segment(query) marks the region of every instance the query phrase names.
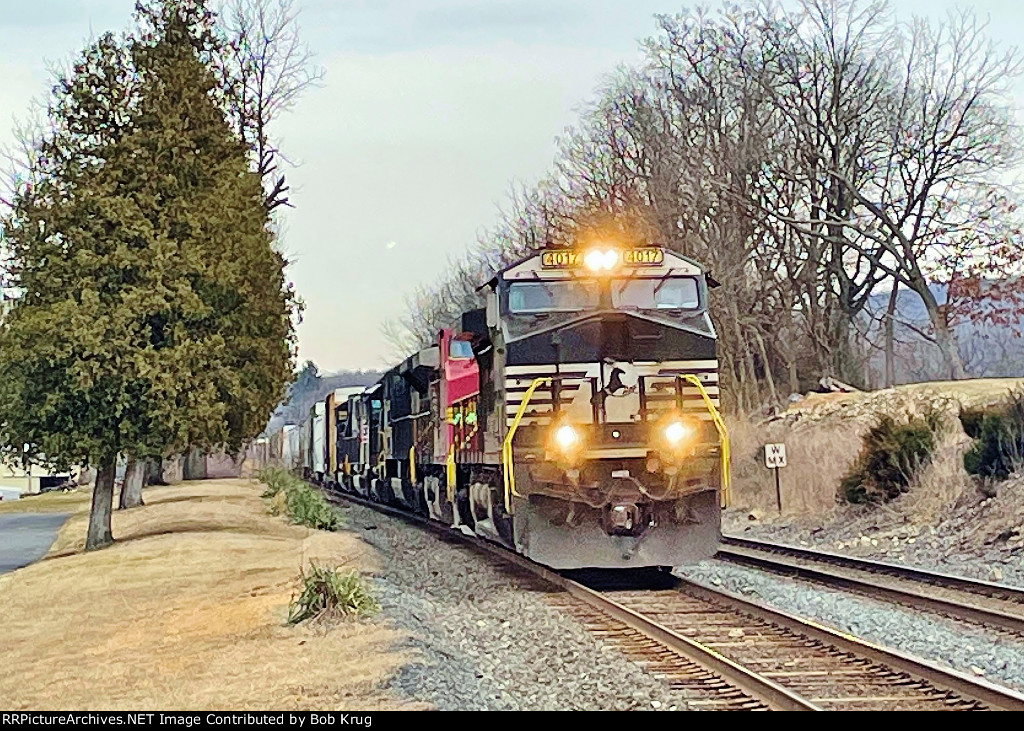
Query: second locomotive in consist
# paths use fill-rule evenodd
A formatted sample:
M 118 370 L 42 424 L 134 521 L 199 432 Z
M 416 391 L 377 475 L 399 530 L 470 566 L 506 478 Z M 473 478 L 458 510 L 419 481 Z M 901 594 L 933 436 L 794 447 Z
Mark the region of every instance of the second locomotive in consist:
M 500 271 L 487 284 L 487 307 L 463 314 L 460 329 L 442 330 L 435 345 L 415 353 L 360 393 L 337 392 L 316 408 L 307 427 L 306 472 L 329 486 L 405 507 L 501 543 L 556 570 L 587 567 L 622 568 L 680 565 L 713 555 L 719 539 L 720 509 L 728 482 L 728 441 L 717 409 L 719 397 L 715 331 L 707 311 L 708 276 L 696 262 L 659 247 L 624 249 L 602 245 L 584 250 L 546 249 Z

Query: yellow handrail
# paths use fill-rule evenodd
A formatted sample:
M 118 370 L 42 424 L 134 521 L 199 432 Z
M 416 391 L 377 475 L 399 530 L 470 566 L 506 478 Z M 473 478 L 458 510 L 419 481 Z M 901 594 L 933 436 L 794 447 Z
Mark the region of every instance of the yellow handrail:
M 450 447 L 446 459 L 446 492 L 449 503 L 454 501 L 456 477 L 456 469 L 454 443 Z
M 725 508 L 728 504 L 728 499 L 731 475 L 730 474 L 730 444 L 727 429 L 725 423 L 699 378 L 693 374 L 677 374 L 679 378 L 695 386 L 698 390 L 711 416 L 719 435 L 721 462 L 721 505 Z
M 415 451 L 415 446 L 411 446 L 409 452 L 409 480 L 411 485 L 416 485 L 416 474 Z
M 512 442 L 519 425 L 534 392 L 541 384 L 553 382 L 551 377 L 542 377 L 534 380 L 525 393 L 516 414 L 503 442 L 502 449 L 503 478 L 505 506 L 506 512 L 510 515 L 512 514 L 511 501 L 511 495 L 522 497 L 516 492 L 514 474 Z

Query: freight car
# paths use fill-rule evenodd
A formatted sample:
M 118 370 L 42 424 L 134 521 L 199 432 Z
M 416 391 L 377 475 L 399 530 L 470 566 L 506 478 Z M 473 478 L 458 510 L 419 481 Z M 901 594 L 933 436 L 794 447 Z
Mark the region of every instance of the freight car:
M 388 371 L 376 384 L 354 393 L 336 393 L 315 407 L 306 426 L 306 474 L 329 487 L 396 505 L 501 543 L 551 568 L 629 568 L 678 565 L 714 555 L 720 535 L 720 512 L 728 485 L 728 440 L 720 414 L 716 334 L 707 309 L 709 277 L 696 262 L 658 246 L 627 249 L 601 245 L 584 250 L 546 249 L 498 272 L 485 286 L 487 307 L 465 313 L 458 328 L 440 330 L 437 341 Z

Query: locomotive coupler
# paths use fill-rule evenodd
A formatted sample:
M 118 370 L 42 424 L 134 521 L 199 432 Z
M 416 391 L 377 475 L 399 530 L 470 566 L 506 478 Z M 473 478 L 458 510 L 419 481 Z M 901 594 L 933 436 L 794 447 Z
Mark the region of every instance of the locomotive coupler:
M 627 536 L 636 536 L 640 535 L 653 524 L 653 518 L 645 508 L 634 503 L 625 502 L 607 503 L 602 512 L 602 522 L 604 530 L 608 535 Z

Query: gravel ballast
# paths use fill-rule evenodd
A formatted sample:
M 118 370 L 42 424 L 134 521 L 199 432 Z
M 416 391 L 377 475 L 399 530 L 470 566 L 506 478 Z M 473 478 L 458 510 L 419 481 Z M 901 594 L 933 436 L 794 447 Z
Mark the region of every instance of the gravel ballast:
M 728 510 L 723 517 L 723 530 L 726 534 L 805 547 L 912 566 L 1024 588 L 1024 476 L 1000 483 L 997 497 L 991 497 L 972 489 L 965 489 L 955 503 L 929 521 L 915 515 L 902 499 L 883 505 L 838 506 L 827 515 L 777 516 L 756 511 Z
M 595 636 L 543 600 L 546 589 L 531 578 L 498 567 L 484 556 L 416 527 L 354 504 L 341 507 L 347 524 L 380 552 L 384 564 L 374 580 L 382 617 L 410 633 L 405 649 L 413 648 L 417 659 L 391 680 L 389 689 L 405 697 L 434 704 L 440 710 L 534 710 L 557 709 L 608 710 L 644 709 L 685 710 L 685 697 L 614 649 L 603 649 Z
M 709 560 L 693 566 L 677 569 L 676 573 L 685 578 L 722 588 L 793 614 L 810 617 L 864 639 L 1006 685 L 1024 691 L 1024 641 L 1012 635 L 997 636 L 994 631 L 888 603 L 819 586 L 809 582 L 781 577 L 755 569 Z

